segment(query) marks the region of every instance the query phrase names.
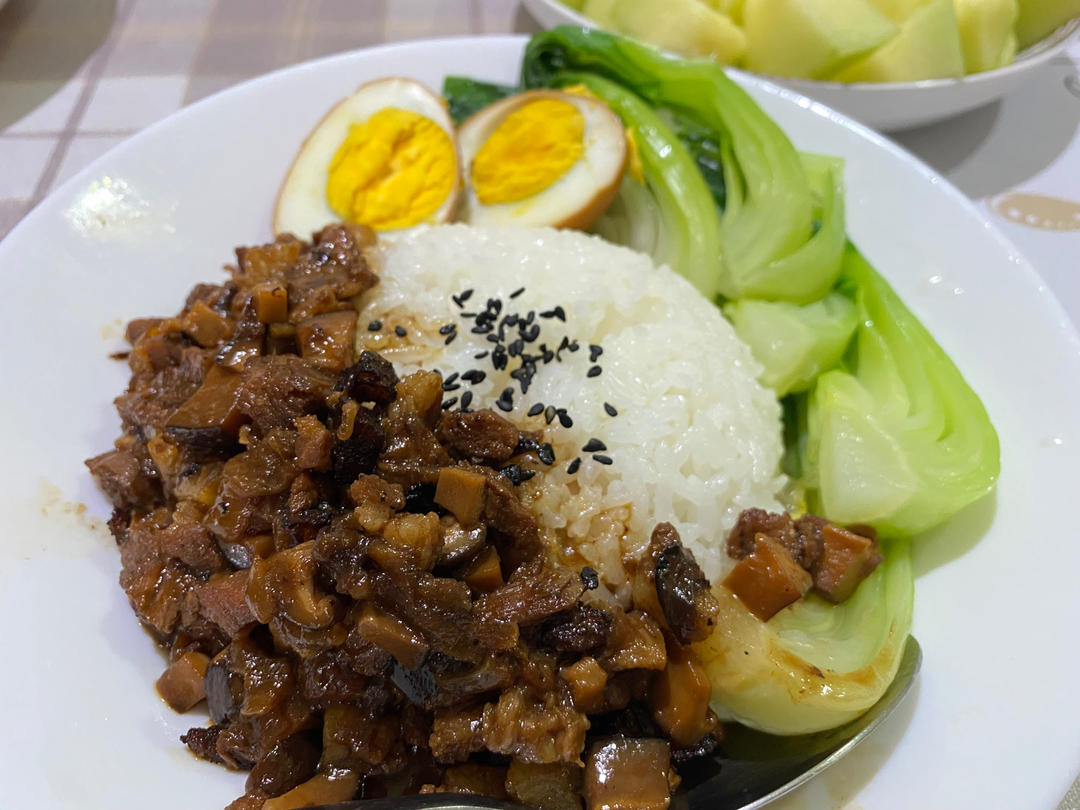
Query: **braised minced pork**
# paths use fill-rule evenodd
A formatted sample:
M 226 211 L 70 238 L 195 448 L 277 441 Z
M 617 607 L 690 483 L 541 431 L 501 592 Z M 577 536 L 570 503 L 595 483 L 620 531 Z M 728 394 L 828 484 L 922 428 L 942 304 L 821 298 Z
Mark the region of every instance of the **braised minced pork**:
M 286 235 L 265 246 L 240 249 L 225 285 L 197 285 L 176 318 L 139 319 L 129 326 L 131 382 L 116 402 L 124 430 L 113 449 L 86 462 L 116 510 L 109 523 L 122 553 L 121 584 L 139 618 L 170 655 L 158 691 L 179 712 L 205 699 L 213 725 L 194 727 L 182 738 L 196 756 L 250 773 L 245 792 L 231 808 L 272 810 L 396 792 L 472 791 L 547 808 L 596 807 L 617 795 L 641 808 L 666 806 L 676 778 L 673 764 L 712 750 L 719 733 L 690 643 L 710 631 L 715 607 L 701 572 L 671 526 L 659 526 L 627 610 L 600 595 L 595 571 L 567 564 L 543 544 L 534 518 L 519 496 L 523 470 L 542 476 L 547 465 L 539 434 L 523 432 L 493 411 L 444 410 L 441 375 L 423 370 L 402 379 L 377 353 L 354 354 L 355 299 L 377 282 L 364 257 L 374 237 L 365 229 L 335 224 L 306 243 Z

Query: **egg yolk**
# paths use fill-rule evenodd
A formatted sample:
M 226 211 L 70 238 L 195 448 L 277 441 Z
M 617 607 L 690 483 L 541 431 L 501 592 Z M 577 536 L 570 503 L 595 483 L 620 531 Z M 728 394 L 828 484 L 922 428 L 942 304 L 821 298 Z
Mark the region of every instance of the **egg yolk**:
M 580 111 L 571 103 L 556 99 L 541 99 L 526 104 L 508 115 L 485 142 L 475 155 L 471 170 L 472 185 L 480 201 L 486 205 L 520 201 L 540 192 L 555 182 L 580 159 L 584 151 L 585 120 Z
M 454 188 L 457 175 L 457 160 L 453 143 L 445 131 L 432 120 L 417 113 L 396 108 L 383 108 L 361 124 L 354 124 L 330 163 L 326 191 L 328 203 L 335 213 L 344 219 L 380 230 L 390 230 L 409 227 L 424 221 L 436 212 Z

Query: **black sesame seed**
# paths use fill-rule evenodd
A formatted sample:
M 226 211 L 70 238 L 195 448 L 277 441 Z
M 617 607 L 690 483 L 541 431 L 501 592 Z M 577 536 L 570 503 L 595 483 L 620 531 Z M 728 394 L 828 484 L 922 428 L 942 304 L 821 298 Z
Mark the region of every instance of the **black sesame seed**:
M 605 455 L 601 454 L 593 454 L 593 460 L 601 464 L 607 465 L 611 465 L 613 461 L 610 456 Z
M 589 344 L 589 356 L 590 362 L 595 362 L 601 356 L 603 352 L 603 348 L 601 346 L 594 344 Z
M 511 481 L 514 486 L 517 486 L 524 482 L 529 480 L 536 475 L 536 471 L 523 468 L 519 465 L 514 464 L 500 469 L 499 472 Z
M 444 383 L 452 384 L 457 380 L 459 376 L 458 372 L 453 372 L 445 378 Z
M 491 327 L 487 325 L 478 325 L 471 328 L 471 333 L 478 334 L 485 334 L 491 332 Z
M 472 402 L 473 396 L 471 391 L 466 390 L 463 393 L 460 400 L 461 404 L 461 410 L 466 410 Z
M 484 371 L 477 369 L 472 369 L 461 374 L 461 379 L 470 383 L 471 384 L 476 384 L 484 380 L 486 376 Z
M 546 465 L 551 466 L 555 461 L 555 456 L 553 448 L 550 443 L 542 443 L 537 452 L 539 460 Z
M 607 449 L 606 445 L 600 440 L 596 438 L 590 438 L 586 444 L 582 447 L 582 451 L 588 453 L 603 451 Z
M 564 408 L 558 412 L 558 416 L 561 426 L 565 428 L 569 428 L 573 426 L 573 421 Z
M 368 331 L 378 331 L 382 329 L 382 324 L 381 320 L 371 320 L 368 325 Z
M 456 331 L 449 334 L 444 341 L 444 345 L 448 345 L 455 340 L 457 336 L 457 332 Z
M 520 355 L 524 348 L 524 342 L 520 337 L 509 344 L 507 348 L 508 354 L 512 357 Z
M 459 316 L 463 319 L 472 319 L 477 317 L 477 313 L 473 312 L 462 312 Z
M 484 350 L 474 355 L 474 359 L 481 359 L 485 357 L 489 354 L 489 350 Z
M 457 327 L 453 324 L 443 324 L 439 330 L 439 334 L 444 336 L 454 331 Z
M 500 399 L 495 401 L 495 406 L 501 410 L 505 412 L 510 412 L 513 408 L 513 403 Z
M 512 387 L 507 387 L 500 393 L 500 399 L 504 399 L 508 401 L 512 401 L 513 394 L 514 392 Z
M 568 348 L 571 353 L 577 352 L 579 350 L 580 346 L 577 340 L 569 341 Z
M 545 410 L 544 414 L 547 424 L 551 424 L 555 418 L 557 414 L 557 409 L 553 406 L 549 405 Z
M 450 398 L 446 400 L 442 403 L 442 410 L 448 410 L 454 406 L 457 403 L 458 399 L 456 396 Z
M 509 299 L 515 299 L 519 296 L 525 291 L 525 287 L 520 287 L 509 295 Z
M 602 372 L 601 366 L 597 365 L 593 365 L 587 372 L 587 377 L 592 378 L 599 376 Z
M 588 566 L 581 568 L 580 577 L 586 589 L 591 591 L 599 587 L 599 580 L 598 573 L 592 568 Z
M 460 385 L 456 383 L 444 382 L 442 386 L 442 391 L 449 392 L 456 391 L 460 389 Z
M 567 467 L 566 472 L 571 475 L 575 474 L 579 469 L 581 465 L 581 461 L 580 457 L 574 458 Z
M 615 407 L 610 404 L 606 402 L 603 405 L 603 407 L 608 416 L 615 417 L 619 414 Z
M 403 326 L 397 325 L 394 329 L 395 334 L 399 337 L 405 337 L 407 334 L 407 330 Z
M 535 404 L 528 410 L 527 415 L 531 417 L 535 417 L 544 411 L 544 405 L 539 402 Z
M 519 438 L 515 450 L 515 454 L 530 452 L 538 450 L 540 445 L 537 440 L 526 436 L 519 436 Z

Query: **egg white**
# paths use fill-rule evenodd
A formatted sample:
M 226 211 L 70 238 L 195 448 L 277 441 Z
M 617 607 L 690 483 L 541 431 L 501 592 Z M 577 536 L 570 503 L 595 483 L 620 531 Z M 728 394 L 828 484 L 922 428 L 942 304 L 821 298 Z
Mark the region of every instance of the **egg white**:
M 326 192 L 330 164 L 338 149 L 347 137 L 351 126 L 364 123 L 380 110 L 392 107 L 416 113 L 430 119 L 446 132 L 454 147 L 456 163 L 456 175 L 452 190 L 436 211 L 421 224 L 445 223 L 452 218 L 457 203 L 460 186 L 461 164 L 455 127 L 441 98 L 421 83 L 406 78 L 390 77 L 364 84 L 332 108 L 309 134 L 300 148 L 280 188 L 274 209 L 272 226 L 275 234 L 288 233 L 304 238 L 341 218 L 329 205 Z M 390 237 L 412 230 L 405 228 L 379 233 Z
M 621 120 L 608 106 L 598 99 L 555 91 L 537 90 L 512 96 L 479 111 L 462 123 L 458 132 L 459 143 L 465 167 L 465 194 L 460 219 L 479 226 L 503 225 L 542 226 L 585 229 L 606 209 L 617 192 L 627 160 L 626 136 Z M 490 204 L 481 203 L 471 183 L 471 166 L 477 153 L 507 116 L 524 105 L 544 98 L 555 99 L 571 103 L 581 112 L 585 121 L 583 154 L 566 172 L 545 189 L 520 201 Z

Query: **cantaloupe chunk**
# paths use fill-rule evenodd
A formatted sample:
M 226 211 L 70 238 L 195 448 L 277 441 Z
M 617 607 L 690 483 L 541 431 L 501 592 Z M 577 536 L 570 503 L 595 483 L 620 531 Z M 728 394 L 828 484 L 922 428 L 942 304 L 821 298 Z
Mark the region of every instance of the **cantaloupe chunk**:
M 1046 37 L 1064 23 L 1075 17 L 1080 17 L 1080 0 L 1019 0 L 1019 17 L 1016 27 L 1019 48 L 1023 49 Z
M 1014 28 L 1018 15 L 1018 0 L 954 0 L 954 4 L 964 59 L 965 71 L 969 74 L 996 68 L 1010 62 L 1015 54 L 1016 40 Z
M 963 76 L 964 61 L 953 0 L 933 0 L 916 10 L 900 25 L 900 33 L 888 43 L 854 64 L 836 73 L 832 78 L 845 82 L 898 82 Z
M 743 11 L 744 27 L 747 39 L 746 67 L 754 71 L 771 75 L 807 78 L 820 78 L 888 41 L 897 34 L 898 27 L 882 14 L 867 0 L 746 0 Z
M 723 63 L 732 63 L 741 59 L 746 49 L 746 37 L 742 30 L 727 16 L 701 0 L 586 0 L 581 11 L 599 23 L 667 50 L 691 57 L 712 57 Z

